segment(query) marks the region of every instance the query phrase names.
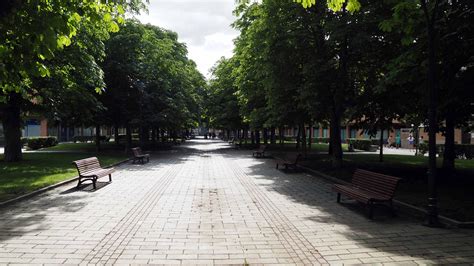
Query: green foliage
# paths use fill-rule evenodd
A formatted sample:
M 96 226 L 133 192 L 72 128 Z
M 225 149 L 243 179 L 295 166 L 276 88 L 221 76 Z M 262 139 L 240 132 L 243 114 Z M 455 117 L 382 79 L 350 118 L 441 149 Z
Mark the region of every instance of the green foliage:
M 43 148 L 51 147 L 57 145 L 58 143 L 57 138 L 55 137 L 41 137 L 39 138 L 27 138 L 23 141 L 25 141 L 28 148 L 32 150 L 37 150 Z
M 329 138 L 319 137 L 317 138 L 313 138 L 313 141 L 311 142 L 316 143 L 329 143 L 330 141 L 330 139 Z
M 105 74 L 106 90 L 99 98 L 107 109 L 103 114 L 103 119 L 106 123 L 118 126 L 131 125 L 141 127 L 154 127 L 174 129 L 179 129 L 189 127 L 200 117 L 200 104 L 202 100 L 197 92 L 206 86 L 203 76 L 197 71 L 195 63 L 188 59 L 185 45 L 178 42 L 176 33 L 150 25 L 143 25 L 134 20 L 127 20 L 123 26 L 120 32 L 113 34 L 106 44 L 107 53 L 103 66 Z
M 356 139 L 350 138 L 346 140 L 347 143 L 353 146 L 354 149 L 364 150 L 366 151 L 370 151 L 371 149 L 372 144 L 372 140 L 368 139 Z
M 462 159 L 473 159 L 474 157 L 474 144 L 455 144 L 454 147 L 455 154 L 455 158 Z M 428 153 L 428 144 L 426 143 L 421 143 L 418 145 L 419 153 L 423 155 Z M 441 156 L 443 156 L 444 152 L 444 144 L 437 144 L 436 147 L 436 153 L 440 155 Z
M 334 11 L 339 11 L 345 8 L 346 9 L 351 12 L 353 12 L 358 11 L 361 7 L 361 3 L 357 0 L 330 0 L 326 2 L 328 7 L 329 8 Z M 294 0 L 294 2 L 301 3 L 301 5 L 305 8 L 309 8 L 315 5 L 317 0 Z
M 72 0 L 67 2 L 58 0 L 44 0 L 30 1 L 16 1 L 5 9 L 0 19 L 0 91 L 6 93 L 11 91 L 24 92 L 30 92 L 29 80 L 35 77 L 46 77 L 51 75 L 50 71 L 45 61 L 54 58 L 57 52 L 73 44 L 73 39 L 77 34 L 82 25 L 88 24 L 94 27 L 105 27 L 112 32 L 118 31 L 117 19 L 124 16 L 125 9 L 139 10 L 143 7 L 141 1 L 135 1 L 131 4 L 126 4 L 122 1 L 114 1 Z

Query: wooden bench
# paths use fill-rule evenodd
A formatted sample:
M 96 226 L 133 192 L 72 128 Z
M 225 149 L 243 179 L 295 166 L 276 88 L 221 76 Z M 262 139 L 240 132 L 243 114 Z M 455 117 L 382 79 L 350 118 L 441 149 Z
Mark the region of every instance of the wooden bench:
M 357 169 L 354 173 L 351 185 L 341 185 L 339 184 L 333 185 L 333 190 L 337 192 L 337 202 L 340 203 L 341 199 L 341 194 L 365 204 L 368 206 L 368 215 L 371 220 L 373 217 L 373 208 L 374 204 L 388 203 L 392 214 L 395 215 L 393 207 L 393 196 L 400 180 L 400 178 L 360 169 Z
M 281 160 L 277 160 L 276 169 L 279 169 L 279 166 L 284 166 L 286 170 L 290 168 L 294 169 L 295 171 L 297 168 L 297 164 L 300 159 L 301 159 L 302 155 L 303 154 L 292 154 Z
M 230 144 L 234 144 L 235 140 L 235 138 L 231 138 L 228 142 Z
M 260 145 L 259 149 L 254 151 L 252 156 L 259 158 L 259 157 L 263 157 L 265 156 L 265 152 L 267 147 L 267 145 Z
M 134 156 L 132 164 L 133 163 L 137 162 L 137 161 L 142 163 L 142 164 L 146 163 L 144 161 L 145 158 L 148 163 L 150 155 L 148 154 L 144 154 L 141 149 L 140 147 L 134 147 L 136 148 L 132 148 L 132 151 Z
M 101 177 L 109 175 L 109 182 L 112 182 L 111 174 L 116 170 L 113 168 L 107 168 L 105 169 L 100 166 L 99 160 L 95 157 L 90 157 L 92 158 L 88 158 L 75 161 L 72 163 L 76 166 L 79 176 L 77 188 L 84 182 L 88 180 L 91 180 L 93 184 L 93 188 L 96 189 L 96 181 Z

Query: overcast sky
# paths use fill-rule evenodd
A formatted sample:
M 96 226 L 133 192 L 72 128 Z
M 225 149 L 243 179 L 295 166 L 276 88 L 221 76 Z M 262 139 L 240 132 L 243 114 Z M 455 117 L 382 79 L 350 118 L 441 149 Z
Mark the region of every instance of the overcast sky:
M 232 14 L 234 7 L 234 0 L 150 0 L 149 9 L 148 14 L 142 14 L 137 18 L 143 23 L 148 23 L 177 32 L 179 36 L 180 41 L 186 43 L 189 53 L 189 57 L 197 63 L 198 68 L 203 75 L 209 77 L 208 71 L 221 56 L 232 57 L 233 39 L 238 36 L 238 32 L 229 25 L 233 22 L 235 18 Z

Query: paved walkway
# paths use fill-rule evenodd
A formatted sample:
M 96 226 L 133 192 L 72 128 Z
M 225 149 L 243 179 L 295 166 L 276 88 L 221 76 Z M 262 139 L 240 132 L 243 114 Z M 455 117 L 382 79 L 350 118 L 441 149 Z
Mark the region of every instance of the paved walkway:
M 367 220 L 362 209 L 351 204 L 338 205 L 329 185 L 323 180 L 300 173 L 287 174 L 276 170 L 271 159 L 253 159 L 248 151 L 228 150 L 226 144 L 216 141 L 195 140 L 175 153 L 154 155 L 149 165 L 123 165 L 115 175 L 112 184 L 103 183 L 97 191 L 90 191 L 90 186 L 78 191 L 73 186 L 60 188 L 43 195 L 0 211 L 0 263 L 47 264 L 223 264 L 299 264 L 384 263 L 409 264 L 474 262 L 474 232 L 466 230 L 433 229 L 420 226 L 418 222 L 402 218 L 391 219 L 384 217 L 384 210 L 379 211 L 375 221 Z

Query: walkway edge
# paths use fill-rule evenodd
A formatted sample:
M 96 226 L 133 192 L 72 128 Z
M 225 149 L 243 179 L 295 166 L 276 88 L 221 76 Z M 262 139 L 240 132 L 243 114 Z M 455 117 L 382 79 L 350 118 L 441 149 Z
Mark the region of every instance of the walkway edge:
M 418 218 L 425 218 L 426 210 L 415 206 L 408 203 L 393 199 L 394 203 L 399 209 L 408 214 L 414 216 Z M 306 172 L 310 174 L 319 176 L 334 183 L 346 185 L 350 185 L 350 183 L 332 176 L 326 174 L 316 170 L 298 164 L 298 167 L 302 169 Z M 459 221 L 454 219 L 439 215 L 439 219 L 444 223 L 452 226 L 458 228 L 474 228 L 474 221 L 464 222 Z M 281 159 L 281 158 L 273 156 L 276 159 Z
M 3 208 L 10 206 L 18 202 L 26 200 L 51 190 L 62 186 L 76 181 L 78 180 L 79 176 L 75 176 L 75 177 L 60 182 L 43 188 L 37 190 L 17 197 L 3 202 L 0 202 L 0 209 Z M 118 166 L 127 162 L 131 159 L 127 158 L 114 164 L 104 167 L 107 168 Z

